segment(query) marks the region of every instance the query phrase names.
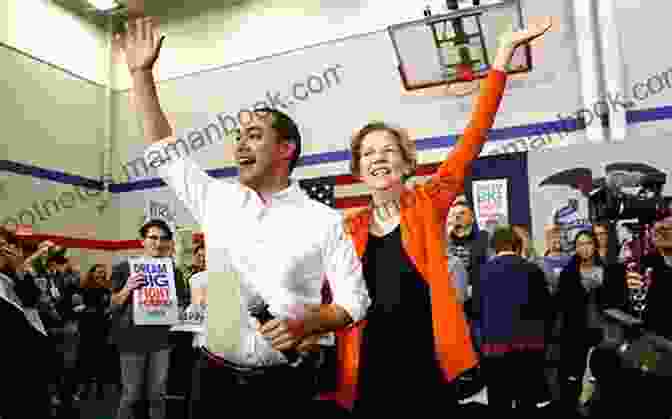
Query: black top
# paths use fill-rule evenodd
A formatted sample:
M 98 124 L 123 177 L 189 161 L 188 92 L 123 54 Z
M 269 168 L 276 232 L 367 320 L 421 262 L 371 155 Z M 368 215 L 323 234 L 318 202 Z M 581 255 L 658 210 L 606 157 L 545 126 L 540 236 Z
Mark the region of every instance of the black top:
M 85 288 L 81 290 L 84 304 L 86 307 L 85 311 L 80 314 L 80 330 L 82 330 L 82 336 L 87 335 L 95 335 L 95 339 L 102 339 L 107 336 L 109 326 L 106 317 L 106 309 L 110 306 L 111 290 L 100 287 L 101 288 Z
M 369 236 L 366 250 L 363 259 L 363 273 L 372 301 L 367 317 L 368 323 L 364 331 L 361 358 L 358 409 L 380 413 L 382 406 L 400 407 L 399 403 L 407 404 L 409 408 L 418 409 L 424 400 L 432 401 L 435 393 L 444 382 L 435 353 L 429 286 L 414 267 L 402 246 L 400 227 L 393 232 L 383 237 Z

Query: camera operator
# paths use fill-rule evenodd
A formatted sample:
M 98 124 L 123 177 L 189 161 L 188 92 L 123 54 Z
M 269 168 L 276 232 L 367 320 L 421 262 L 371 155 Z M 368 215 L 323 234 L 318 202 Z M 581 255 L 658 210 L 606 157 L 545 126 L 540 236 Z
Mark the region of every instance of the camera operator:
M 669 299 L 672 293 L 672 212 L 668 207 L 658 212 L 653 229 L 653 243 L 656 249 L 641 258 L 642 272 L 652 269 L 649 283 L 640 273 L 622 271 L 624 276 L 610 278 L 605 285 L 605 308 L 615 308 L 630 314 L 635 314 L 630 299 L 631 293 L 645 291 L 645 308 L 642 314 L 642 329 L 646 332 L 667 339 L 672 339 L 672 324 L 669 320 Z M 658 396 L 659 390 L 669 388 L 672 383 L 672 377 L 663 377 L 655 368 L 648 371 L 628 365 L 619 354 L 623 347 L 615 348 L 611 345 L 602 345 L 593 356 L 590 367 L 599 381 L 601 392 L 601 399 L 598 409 L 600 417 L 612 414 L 616 411 L 620 414 L 641 414 L 645 408 L 647 418 L 669 418 L 672 413 L 672 405 L 663 397 Z M 672 353 L 663 351 L 656 354 L 661 357 L 670 357 Z

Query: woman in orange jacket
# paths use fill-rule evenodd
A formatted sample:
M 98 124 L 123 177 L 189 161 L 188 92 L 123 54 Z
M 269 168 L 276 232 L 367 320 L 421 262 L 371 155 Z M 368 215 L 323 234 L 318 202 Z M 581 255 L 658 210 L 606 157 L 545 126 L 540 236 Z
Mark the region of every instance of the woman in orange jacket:
M 351 169 L 370 189 L 372 201 L 370 206 L 346 219 L 346 231 L 352 238 L 363 265 L 364 276 L 373 301 L 367 319 L 341 332 L 338 339 L 340 363 L 338 401 L 358 414 L 378 414 L 389 408 L 399 414 L 429 412 L 436 408 L 450 406 L 446 384 L 476 365 L 477 361 L 462 308 L 458 302 L 447 267 L 443 239 L 443 230 L 446 215 L 456 196 L 463 191 L 464 181 L 472 162 L 478 157 L 501 101 L 507 76 L 506 69 L 517 47 L 545 33 L 551 27 L 551 19 L 523 30 L 510 33 L 503 38 L 491 71 L 485 80 L 471 121 L 457 145 L 429 182 L 409 189 L 403 182 L 414 173 L 417 160 L 414 146 L 406 132 L 383 123 L 370 123 L 353 136 Z

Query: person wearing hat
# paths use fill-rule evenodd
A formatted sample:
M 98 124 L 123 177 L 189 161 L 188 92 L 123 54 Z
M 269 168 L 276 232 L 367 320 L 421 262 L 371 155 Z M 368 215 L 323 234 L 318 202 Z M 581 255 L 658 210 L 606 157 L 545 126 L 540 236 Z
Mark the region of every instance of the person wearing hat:
M 112 322 L 111 341 L 116 344 L 120 355 L 123 388 L 117 413 L 117 419 L 128 419 L 136 417 L 135 413 L 141 401 L 148 401 L 149 419 L 162 419 L 166 417 L 164 397 L 166 390 L 170 360 L 171 345 L 169 340 L 170 326 L 157 326 L 135 325 L 133 319 L 133 291 L 144 286 L 143 274 L 131 274 L 129 261 L 125 261 L 112 267 Z M 166 222 L 157 219 L 146 222 L 139 231 L 144 249 L 144 257 L 161 258 L 170 257 L 172 251 L 173 233 Z M 179 271 L 173 267 L 179 304 L 183 305 L 187 297 Z

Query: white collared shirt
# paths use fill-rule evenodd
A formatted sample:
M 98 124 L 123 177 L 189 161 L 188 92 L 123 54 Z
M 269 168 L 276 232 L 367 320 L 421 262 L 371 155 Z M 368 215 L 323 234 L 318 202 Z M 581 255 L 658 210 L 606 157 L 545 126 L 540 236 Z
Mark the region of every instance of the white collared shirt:
M 362 320 L 371 302 L 362 276 L 362 267 L 351 239 L 345 235 L 342 216 L 339 212 L 309 198 L 294 180 L 287 189 L 274 193 L 265 204 L 255 191 L 237 182 L 230 182 L 214 179 L 188 157 L 176 157 L 173 152 L 169 160 L 158 167 L 158 174 L 172 189 L 201 226 L 205 236 L 209 271 L 225 271 L 229 265 L 241 274 L 241 305 L 246 308 L 248 300 L 259 295 L 269 306 L 269 311 L 278 318 L 292 318 L 290 308 L 298 305 L 322 303 L 321 290 L 325 278 L 329 281 L 334 303 L 346 310 L 354 321 Z M 245 365 L 267 365 L 287 362 L 282 354 L 272 349 L 269 342 L 257 332 L 258 322 L 244 311 L 241 353 L 219 354 L 229 361 Z M 165 140 L 149 146 L 145 154 L 147 161 L 152 161 L 150 153 L 164 155 Z

